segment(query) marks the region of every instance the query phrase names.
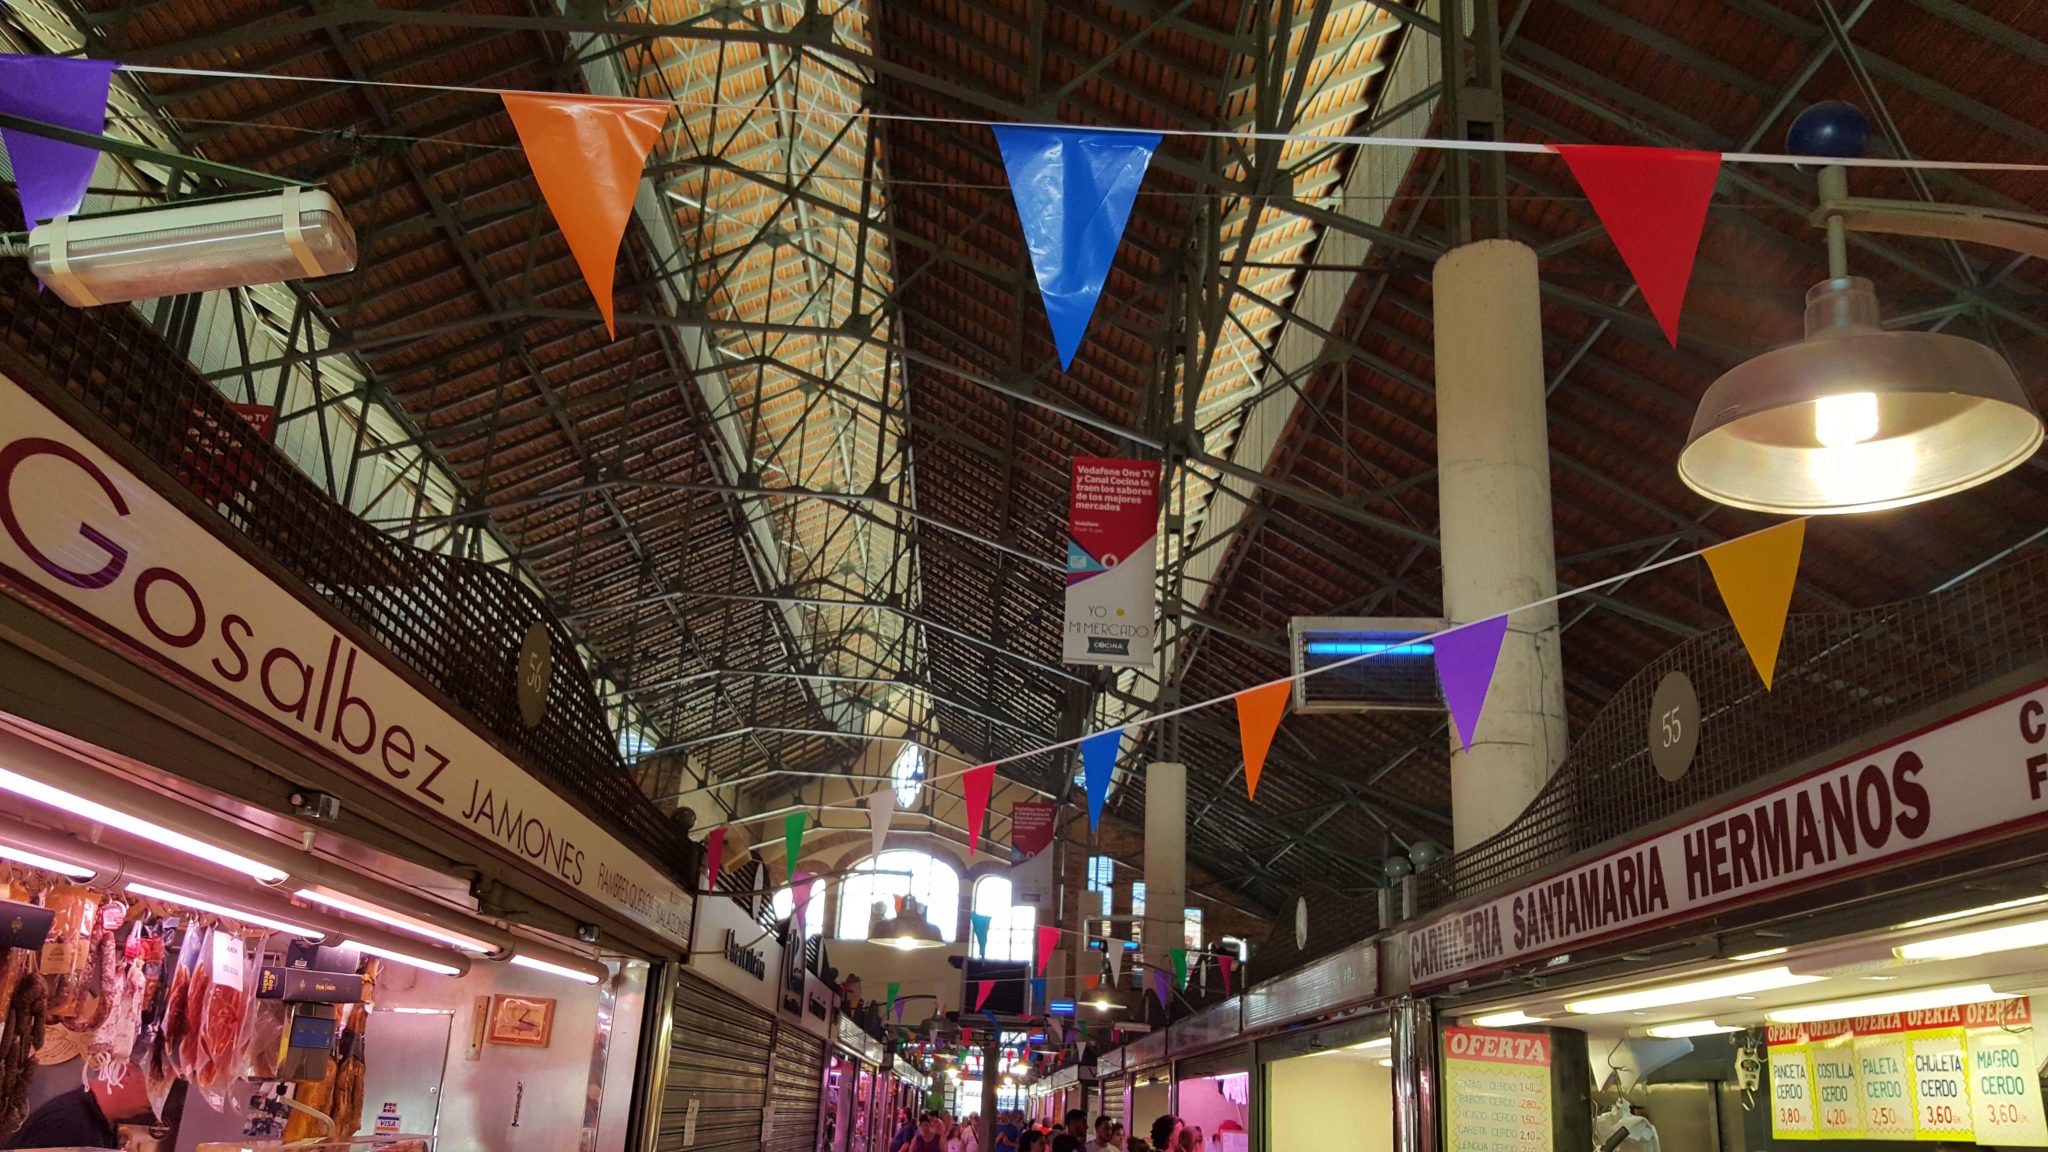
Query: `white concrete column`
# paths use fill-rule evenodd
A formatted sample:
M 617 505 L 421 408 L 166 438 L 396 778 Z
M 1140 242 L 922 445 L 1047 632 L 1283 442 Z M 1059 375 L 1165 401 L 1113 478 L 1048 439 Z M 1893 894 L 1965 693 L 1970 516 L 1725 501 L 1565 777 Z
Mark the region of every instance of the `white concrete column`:
M 1478 621 L 1556 593 L 1556 577 L 1537 263 L 1534 250 L 1516 241 L 1489 239 L 1459 247 L 1437 261 L 1433 277 L 1443 601 L 1451 623 Z M 1453 848 L 1462 851 L 1506 827 L 1523 811 L 1564 758 L 1567 737 L 1556 609 L 1552 606 L 1512 616 L 1482 717 L 1469 753 L 1451 736 Z
M 1146 770 L 1145 799 L 1145 838 L 1143 858 L 1146 905 L 1143 928 L 1144 951 L 1148 964 L 1167 965 L 1169 949 L 1183 944 L 1186 900 L 1186 853 L 1187 769 L 1183 763 L 1151 762 Z M 1149 975 L 1142 987 L 1150 989 Z

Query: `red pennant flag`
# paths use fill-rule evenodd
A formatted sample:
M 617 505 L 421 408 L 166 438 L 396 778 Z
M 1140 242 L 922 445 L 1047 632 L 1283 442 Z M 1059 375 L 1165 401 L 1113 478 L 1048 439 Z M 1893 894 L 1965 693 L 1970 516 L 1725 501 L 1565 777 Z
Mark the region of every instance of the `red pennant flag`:
M 725 841 L 728 829 L 723 827 L 710 830 L 705 841 L 707 854 L 708 876 L 706 891 L 710 892 L 716 889 L 719 873 L 722 867 Z
M 1060 931 L 1058 927 L 1053 925 L 1041 925 L 1037 927 L 1036 944 L 1036 975 L 1043 977 L 1052 954 L 1057 945 Z
M 1597 145 L 1552 145 L 1570 167 L 1637 283 L 1644 298 L 1674 348 L 1678 343 L 1679 317 L 1721 161 L 1721 153 L 1665 148 Z
M 993 989 L 994 981 L 985 979 L 977 982 L 977 991 L 974 1006 L 974 1010 L 978 1012 L 982 1010 Z
M 1224 990 L 1226 995 L 1230 994 L 1232 972 L 1236 962 L 1236 957 L 1226 954 L 1218 954 L 1217 959 L 1218 966 L 1224 983 Z
M 1100 980 L 1099 974 L 1091 974 L 1084 975 L 1084 985 L 1086 989 L 1092 990 L 1099 986 Z
M 1248 799 L 1254 798 L 1257 785 L 1278 724 L 1285 712 L 1293 685 L 1288 681 L 1281 681 L 1242 691 L 1235 698 L 1244 763 Z
M 630 217 L 641 173 L 672 108 L 664 101 L 505 91 L 502 96 L 541 191 L 592 292 L 609 332 L 615 337 L 613 287 L 618 250 Z
M 969 770 L 962 775 L 962 786 L 968 833 L 968 845 L 970 854 L 978 847 L 984 826 L 987 808 L 991 797 L 996 767 L 992 764 L 985 764 Z

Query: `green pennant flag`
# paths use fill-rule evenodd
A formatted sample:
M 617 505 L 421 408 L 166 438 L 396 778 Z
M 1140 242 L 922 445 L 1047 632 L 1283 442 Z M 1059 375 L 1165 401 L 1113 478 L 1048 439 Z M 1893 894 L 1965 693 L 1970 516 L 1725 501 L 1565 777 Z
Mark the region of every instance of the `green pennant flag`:
M 1188 977 L 1188 950 L 1184 947 L 1177 947 L 1170 950 L 1170 956 L 1174 969 L 1177 989 L 1186 990 Z
M 901 986 L 900 982 L 889 982 L 886 987 L 886 994 L 888 1006 L 891 1016 L 895 1014 Z
M 788 816 L 785 821 L 786 866 L 793 874 L 799 860 L 803 837 L 807 826 L 807 813 L 799 811 Z

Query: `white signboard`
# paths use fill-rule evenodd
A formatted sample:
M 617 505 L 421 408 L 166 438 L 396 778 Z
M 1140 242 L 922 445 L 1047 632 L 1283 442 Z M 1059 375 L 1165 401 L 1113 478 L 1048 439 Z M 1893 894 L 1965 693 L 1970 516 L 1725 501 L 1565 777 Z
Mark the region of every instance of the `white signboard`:
M 2036 685 L 1767 792 L 1731 803 L 1716 813 L 1469 908 L 1446 913 L 1407 934 L 1414 987 L 1438 987 L 1468 975 L 1556 953 L 1567 948 L 1879 867 L 1898 858 L 1961 841 L 1974 842 L 2048 822 L 2048 685 Z
M 556 884 L 639 923 L 679 947 L 687 947 L 690 906 L 682 888 L 436 703 L 377 655 L 364 649 L 65 423 L 10 379 L 0 378 L 0 582 L 82 617 L 124 648 L 297 743 L 302 750 L 343 766 L 440 822 L 472 835 Z

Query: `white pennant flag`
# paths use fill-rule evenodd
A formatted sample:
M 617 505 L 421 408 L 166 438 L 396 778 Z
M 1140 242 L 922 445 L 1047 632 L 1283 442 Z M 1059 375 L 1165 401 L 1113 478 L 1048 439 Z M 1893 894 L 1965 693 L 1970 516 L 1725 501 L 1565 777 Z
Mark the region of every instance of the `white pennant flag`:
M 1197 967 L 1197 973 L 1200 989 L 1204 992 L 1208 991 L 1207 976 L 1210 967 L 1204 958 L 1196 959 Z
M 893 788 L 886 785 L 868 796 L 872 826 L 873 854 L 879 856 L 884 849 L 884 842 L 889 831 L 896 805 L 896 796 Z
M 1110 968 L 1112 985 L 1120 982 L 1124 951 L 1124 942 L 1117 939 L 1108 939 L 1106 943 L 1105 950 L 1108 957 Z

